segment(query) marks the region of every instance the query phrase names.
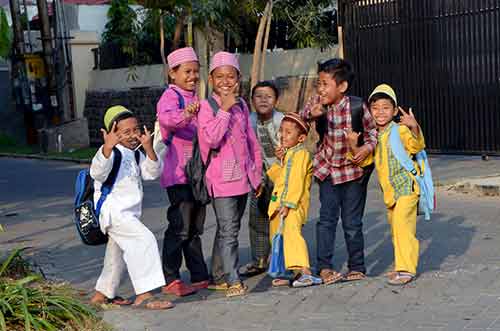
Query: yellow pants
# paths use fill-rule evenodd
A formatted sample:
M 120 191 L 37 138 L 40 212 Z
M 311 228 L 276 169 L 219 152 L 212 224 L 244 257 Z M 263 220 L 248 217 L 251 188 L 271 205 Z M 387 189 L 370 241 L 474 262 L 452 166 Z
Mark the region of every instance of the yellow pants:
M 283 234 L 283 243 L 285 262 L 286 268 L 290 270 L 296 270 L 310 267 L 309 262 L 308 250 L 307 245 L 301 233 L 303 224 L 303 219 L 300 215 L 301 213 L 295 210 L 290 209 L 284 223 Z M 280 221 L 279 215 L 277 215 L 270 220 L 270 241 L 279 229 Z
M 417 194 L 412 194 L 412 195 L 400 197 L 392 208 L 388 208 L 388 221 L 391 226 L 392 238 L 394 248 L 395 264 L 395 271 L 404 271 L 416 274 L 419 256 L 419 243 L 416 236 L 417 207 L 419 198 Z

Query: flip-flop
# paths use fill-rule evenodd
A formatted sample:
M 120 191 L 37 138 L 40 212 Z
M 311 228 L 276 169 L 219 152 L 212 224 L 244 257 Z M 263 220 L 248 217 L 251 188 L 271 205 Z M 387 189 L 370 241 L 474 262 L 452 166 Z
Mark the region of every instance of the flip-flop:
M 117 296 L 115 297 L 110 299 L 108 297 L 105 303 L 107 304 L 111 304 L 120 306 L 124 306 L 133 304 L 133 301 L 129 300 L 119 296 Z
M 276 278 L 272 280 L 272 286 L 275 287 L 285 287 L 290 286 L 290 280 L 288 279 L 278 278 Z
M 248 286 L 240 282 L 241 283 L 237 283 L 230 286 L 228 288 L 226 291 L 226 297 L 231 297 L 242 296 L 248 293 Z
M 320 277 L 316 277 L 312 275 L 302 274 L 297 280 L 293 281 L 292 286 L 296 288 L 302 287 L 306 287 L 315 285 L 319 285 L 323 283 L 323 281 Z
M 357 271 L 349 271 L 345 276 L 344 274 L 343 280 L 344 282 L 357 281 L 366 279 L 368 277 L 363 272 Z
M 267 270 L 264 268 L 260 268 L 256 266 L 256 265 L 252 262 L 242 266 L 239 270 L 239 272 L 240 276 L 249 277 L 255 276 L 261 274 L 265 272 Z
M 195 293 L 196 289 L 193 287 L 184 283 L 184 282 L 178 279 L 177 279 L 162 288 L 162 293 L 169 294 L 173 294 L 180 297 L 190 295 Z
M 340 273 L 334 270 L 330 269 L 324 269 L 320 272 L 320 276 L 323 281 L 324 284 L 327 285 L 337 283 L 343 280 L 344 276 Z
M 143 300 L 140 304 L 133 304 L 130 306 L 134 309 L 158 310 L 164 310 L 173 308 L 175 305 L 171 302 L 167 300 L 159 300 L 153 296 Z M 165 302 L 169 304 L 163 307 L 152 307 L 147 305 L 150 304 L 159 303 L 161 302 Z
M 397 272 L 395 276 L 394 277 L 387 280 L 387 284 L 394 286 L 402 286 L 407 284 L 411 282 L 417 277 L 413 274 L 408 272 Z

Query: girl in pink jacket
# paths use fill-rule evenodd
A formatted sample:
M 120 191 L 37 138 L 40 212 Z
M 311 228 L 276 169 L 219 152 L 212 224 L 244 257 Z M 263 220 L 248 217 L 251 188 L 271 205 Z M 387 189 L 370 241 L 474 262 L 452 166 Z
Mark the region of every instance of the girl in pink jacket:
M 196 94 L 196 89 L 199 78 L 199 64 L 197 56 L 192 48 L 186 47 L 177 50 L 168 55 L 169 75 L 171 83 L 161 97 L 157 105 L 157 116 L 159 121 L 162 138 L 167 146 L 167 151 L 165 155 L 163 172 L 161 176 L 161 186 L 166 189 L 170 204 L 167 213 L 167 219 L 169 224 L 164 236 L 162 258 L 166 284 L 162 292 L 183 296 L 190 294 L 201 288 L 206 288 L 208 284 L 208 271 L 204 259 L 200 236 L 203 231 L 205 219 L 205 207 L 193 199 L 192 189 L 186 178 L 184 168 L 192 153 L 192 141 L 197 129 L 196 115 L 199 109 L 199 100 Z M 191 287 L 181 281 L 179 270 L 182 264 L 183 255 L 191 277 Z
M 262 163 L 261 150 L 249 119 L 249 110 L 244 100 L 238 97 L 240 73 L 238 60 L 234 54 L 219 51 L 211 60 L 209 82 L 213 89 L 213 94 L 209 99 L 201 102 L 198 117 L 198 136 L 201 155 L 205 164 L 209 161 L 205 179 L 208 191 L 212 198 L 213 207 L 216 215 L 217 227 L 212 256 L 212 265 L 213 289 L 225 289 L 228 297 L 246 294 L 247 288 L 240 280 L 237 269 L 238 265 L 238 237 L 241 221 L 245 208 L 248 194 L 252 188 L 258 190 L 260 183 L 262 171 Z

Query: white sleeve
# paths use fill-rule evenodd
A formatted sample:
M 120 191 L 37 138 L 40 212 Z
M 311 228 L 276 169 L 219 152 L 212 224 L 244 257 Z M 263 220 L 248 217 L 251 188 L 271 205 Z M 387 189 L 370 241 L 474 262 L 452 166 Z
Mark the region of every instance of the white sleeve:
M 90 176 L 96 181 L 103 183 L 107 178 L 112 169 L 114 157 L 114 151 L 112 151 L 109 159 L 104 156 L 102 151 L 103 147 L 101 146 L 92 160 L 90 168 Z
M 154 161 L 142 153 L 140 153 L 140 161 L 141 175 L 143 180 L 154 180 L 160 177 L 163 168 L 162 165 L 163 163 L 160 157 L 157 154 L 157 161 Z

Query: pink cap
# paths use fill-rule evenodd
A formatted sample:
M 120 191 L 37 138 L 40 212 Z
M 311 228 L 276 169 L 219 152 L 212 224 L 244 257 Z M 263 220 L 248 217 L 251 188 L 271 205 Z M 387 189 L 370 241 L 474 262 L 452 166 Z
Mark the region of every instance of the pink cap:
M 239 63 L 238 59 L 236 55 L 232 53 L 222 51 L 215 54 L 212 59 L 209 70 L 210 73 L 217 68 L 228 65 L 234 67 L 239 73 L 240 71 Z
M 193 48 L 191 47 L 184 47 L 186 48 L 181 48 L 176 50 L 172 52 L 167 56 L 167 60 L 169 68 L 171 69 L 183 63 L 190 62 L 194 61 L 199 62 L 198 58 Z

